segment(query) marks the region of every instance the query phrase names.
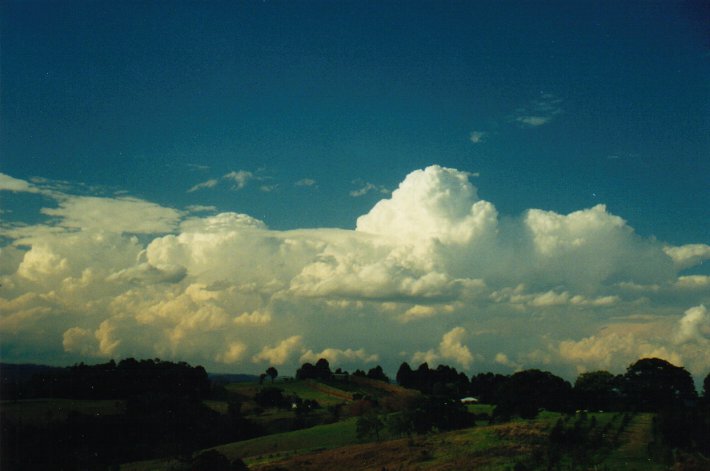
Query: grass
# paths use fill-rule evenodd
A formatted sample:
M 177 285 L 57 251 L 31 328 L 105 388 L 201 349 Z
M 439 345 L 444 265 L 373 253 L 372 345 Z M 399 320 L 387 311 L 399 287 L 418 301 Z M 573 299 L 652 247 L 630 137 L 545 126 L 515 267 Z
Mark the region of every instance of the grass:
M 355 427 L 356 419 L 352 418 L 331 424 L 323 425 L 297 431 L 274 434 L 243 441 L 223 445 L 212 448 L 225 455 L 230 459 L 243 458 L 248 465 L 267 462 L 306 452 L 346 446 L 357 442 Z M 152 460 L 121 465 L 121 471 L 154 471 L 167 469 L 171 462 L 167 460 Z
M 492 415 L 493 411 L 495 409 L 495 405 L 475 403 L 477 404 L 467 404 L 466 407 L 468 412 L 476 414 L 485 414 Z
M 609 469 L 642 470 L 657 470 L 666 469 L 667 467 L 655 462 L 649 457 L 648 446 L 653 437 L 652 426 L 653 414 L 644 413 L 635 415 L 620 435 L 621 445 L 617 448 L 604 460 L 603 464 Z
M 356 418 L 351 418 L 336 423 L 290 432 L 280 433 L 219 446 L 213 448 L 231 459 L 240 457 L 254 470 L 267 470 L 277 468 L 308 470 L 330 469 L 373 470 L 388 469 L 453 470 L 464 469 L 509 470 L 521 465 L 529 469 L 546 469 L 549 457 L 549 433 L 560 419 L 566 430 L 572 430 L 582 422 L 597 433 L 607 433 L 604 444 L 598 448 L 586 450 L 583 459 L 573 454 L 587 443 L 571 445 L 578 448 L 564 449 L 553 467 L 564 469 L 663 469 L 654 463 L 648 461 L 648 444 L 651 437 L 651 415 L 640 414 L 625 422 L 622 414 L 608 413 L 588 413 L 583 420 L 579 415 L 566 416 L 553 412 L 543 411 L 533 420 L 518 419 L 502 424 L 481 426 L 455 431 L 402 438 L 388 437 L 386 431 L 381 441 L 363 443 L 357 439 L 355 430 Z M 165 470 L 170 464 L 166 459 L 125 465 L 121 469 L 125 471 Z M 476 404 L 477 413 L 486 412 L 490 406 Z
M 277 383 L 277 387 L 283 389 L 286 394 L 294 394 L 304 400 L 316 400 L 321 406 L 325 407 L 352 400 L 352 394 L 337 388 L 310 380 L 297 381 Z

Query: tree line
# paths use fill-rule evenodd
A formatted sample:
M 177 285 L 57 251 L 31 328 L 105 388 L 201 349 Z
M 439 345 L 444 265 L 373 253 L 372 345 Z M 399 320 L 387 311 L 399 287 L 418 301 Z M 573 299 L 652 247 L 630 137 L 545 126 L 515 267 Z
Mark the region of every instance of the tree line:
M 65 368 L 28 368 L 35 373 L 29 378 L 19 375 L 2 377 L 11 386 L 2 389 L 14 393 L 14 398 L 3 395 L 3 399 L 80 399 L 116 401 L 121 413 L 91 414 L 72 412 L 66 417 L 52 411 L 38 421 L 4 418 L 0 422 L 0 468 L 11 470 L 56 469 L 61 470 L 84 469 L 116 469 L 119 463 L 173 455 L 189 462 L 192 452 L 223 443 L 251 438 L 263 433 L 259 427 L 241 414 L 240 404 L 230 404 L 226 415 L 208 408 L 203 401 L 210 397 L 212 385 L 203 367 L 154 359 L 142 360 L 128 359 L 94 365 L 79 364 Z M 33 407 L 30 400 L 27 407 Z
M 487 372 L 474 375 L 469 379 L 466 375 L 449 366 L 441 365 L 434 369 L 423 363 L 416 369 L 412 369 L 406 362 L 401 364 L 396 377 L 398 383 L 402 386 L 418 390 L 427 395 L 457 397 L 468 395 L 475 396 L 480 402 L 499 406 L 501 414 L 513 414 L 527 417 L 541 409 L 564 412 L 581 409 L 590 410 L 625 410 L 654 412 L 675 405 L 691 404 L 697 401 L 698 397 L 691 374 L 684 369 L 659 358 L 644 358 L 632 363 L 624 374 L 614 375 L 606 371 L 594 371 L 580 374 L 573 385 L 552 373 L 535 369 L 522 370 L 511 375 L 504 375 Z M 705 396 L 710 388 L 710 374 L 704 380 Z
M 204 399 L 209 395 L 211 384 L 206 371 L 202 366 L 191 366 L 184 362 L 173 362 L 156 359 L 141 359 L 128 358 L 116 363 L 113 359 L 106 363 L 91 365 L 81 363 L 65 368 L 49 368 L 37 369 L 33 375 L 25 381 L 4 380 L 3 399 L 44 398 L 101 399 L 125 399 L 147 393 L 186 397 L 192 399 Z

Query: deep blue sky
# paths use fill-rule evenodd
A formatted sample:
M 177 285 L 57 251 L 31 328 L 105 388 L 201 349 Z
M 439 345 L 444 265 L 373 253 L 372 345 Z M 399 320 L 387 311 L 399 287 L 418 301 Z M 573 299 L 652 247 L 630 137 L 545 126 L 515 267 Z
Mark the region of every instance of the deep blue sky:
M 618 373 L 640 357 L 657 356 L 688 368 L 698 379 L 706 376 L 710 362 L 710 20 L 708 2 L 650 1 L 357 1 L 212 2 L 196 1 L 1 1 L 0 6 L 0 355 L 4 361 L 66 364 L 131 356 L 183 360 L 206 365 L 212 371 L 261 372 L 271 364 L 286 372 L 321 357 L 349 370 L 382 364 L 391 375 L 402 361 L 452 364 L 469 372 L 545 368 L 573 379 L 578 372 L 605 369 Z
M 710 229 L 710 65 L 707 8 L 684 2 L 69 2 L 11 1 L 2 2 L 0 171 L 18 178 L 42 177 L 101 187 L 104 192 L 120 191 L 179 209 L 195 203 L 249 214 L 276 228 L 331 226 L 349 228 L 384 194 L 373 191 L 356 198 L 349 193 L 367 185 L 392 191 L 408 172 L 434 163 L 472 172 L 481 197 L 494 203 L 503 215 L 517 215 L 531 207 L 567 212 L 603 203 L 643 235 L 673 243 L 706 242 Z M 192 186 L 234 171 L 250 171 L 256 178 L 238 192 L 225 183 L 187 193 Z M 316 181 L 312 186 L 294 186 L 302 178 Z M 530 124 L 520 120 L 523 116 L 543 118 Z M 473 132 L 483 133 L 476 144 L 470 138 Z M 17 207 L 7 218 L 21 216 Z

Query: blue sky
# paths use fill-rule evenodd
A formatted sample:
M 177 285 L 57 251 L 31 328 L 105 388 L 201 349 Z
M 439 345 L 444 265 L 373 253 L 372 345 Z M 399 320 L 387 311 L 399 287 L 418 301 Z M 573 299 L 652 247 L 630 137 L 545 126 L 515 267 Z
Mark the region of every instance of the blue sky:
M 697 324 L 692 341 L 707 347 L 708 259 L 710 238 L 710 38 L 707 33 L 708 8 L 697 2 L 74 2 L 6 1 L 0 7 L 0 155 L 3 258 L 5 335 L 3 354 L 7 359 L 67 359 L 128 354 L 182 355 L 221 368 L 260 369 L 261 347 L 292 348 L 283 365 L 332 347 L 349 359 L 424 358 L 499 368 L 559 364 L 560 368 L 620 367 L 630 356 L 651 349 L 702 369 L 710 359 L 646 340 L 649 332 L 637 333 L 627 351 L 604 355 L 561 353 L 564 341 L 584 342 L 597 352 L 614 319 L 653 316 L 646 329 L 657 332 L 690 316 Z M 212 303 L 213 330 L 200 331 L 206 340 L 225 337 L 215 309 L 253 315 L 253 327 L 313 309 L 348 319 L 331 344 L 311 337 L 313 319 L 294 319 L 292 336 L 270 330 L 259 345 L 236 339 L 222 351 L 203 352 L 172 338 L 161 351 L 116 337 L 115 344 L 100 338 L 130 315 L 115 306 L 123 296 L 133 295 L 140 277 L 147 311 L 186 295 L 198 307 L 183 308 L 193 313 Z M 223 223 L 239 234 L 244 221 L 218 215 L 247 214 L 261 235 L 251 242 L 256 253 L 269 241 L 295 239 L 306 245 L 287 271 L 249 280 L 256 286 L 278 279 L 282 284 L 258 300 L 223 293 L 225 286 L 246 287 L 243 270 L 227 270 L 224 280 L 207 276 L 185 260 L 160 260 L 155 250 L 177 236 L 185 247 Z M 478 202 L 491 202 L 499 241 L 490 254 L 536 261 L 525 249 L 525 234 L 545 225 L 576 244 L 599 229 L 595 250 L 606 251 L 607 235 L 640 256 L 612 269 L 620 255 L 585 253 L 567 263 L 611 257 L 597 278 L 559 269 L 557 262 L 518 276 L 488 267 L 493 261 L 476 256 L 476 238 L 491 214 L 479 204 L 479 220 L 465 215 Z M 505 317 L 522 309 L 530 319 L 568 315 L 554 310 L 572 306 L 605 309 L 601 317 L 585 311 L 569 333 L 563 322 L 540 324 L 537 341 L 507 352 L 493 350 L 503 337 L 517 335 L 531 324 Z M 44 296 L 66 280 L 103 272 L 113 282 L 133 268 L 140 271 L 124 289 L 93 287 L 52 307 L 30 304 L 28 295 Z M 360 310 L 368 309 L 410 329 L 404 341 L 381 351 L 364 341 Z M 70 245 L 83 237 L 96 241 L 96 232 L 118 234 L 114 246 L 128 251 L 103 268 L 78 260 Z M 366 250 L 342 241 L 352 235 L 409 233 L 408 223 L 434 239 L 383 241 Z M 324 273 L 324 256 L 342 263 L 330 276 L 350 271 L 353 289 L 305 285 Z M 443 274 L 436 296 L 409 285 L 383 286 L 403 272 L 427 285 L 426 271 Z M 431 253 L 433 240 L 454 245 L 481 270 L 458 268 L 449 254 Z M 35 324 L 19 322 L 38 310 L 55 312 L 56 332 L 40 334 Z M 381 272 L 361 272 L 345 261 L 355 258 L 395 260 Z M 480 288 L 487 302 L 468 313 L 460 304 Z M 644 279 L 640 265 L 658 258 L 659 279 Z M 670 287 L 691 280 L 698 291 L 683 298 Z M 434 339 L 426 339 L 427 324 L 444 316 Z M 402 250 L 423 256 L 418 263 L 397 258 Z M 547 255 L 546 242 L 533 236 L 530 243 Z M 94 319 L 81 314 L 90 306 L 103 306 Z M 170 329 L 187 327 L 176 310 Z M 61 266 L 67 260 L 63 278 L 48 268 Z M 238 247 L 214 257 L 237 257 Z M 380 216 L 404 225 L 387 228 Z M 356 303 L 339 311 L 336 303 Z M 422 325 L 411 326 L 419 311 Z

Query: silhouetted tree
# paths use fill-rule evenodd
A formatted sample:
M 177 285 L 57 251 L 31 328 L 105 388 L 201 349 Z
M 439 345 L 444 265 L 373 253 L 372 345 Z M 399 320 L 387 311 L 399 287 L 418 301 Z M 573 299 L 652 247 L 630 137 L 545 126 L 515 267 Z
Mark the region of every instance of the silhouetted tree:
M 266 374 L 271 377 L 271 382 L 273 383 L 275 379 L 278 375 L 278 372 L 275 367 L 271 366 L 266 370 Z
M 571 404 L 571 387 L 569 383 L 551 373 L 534 369 L 514 373 L 505 384 L 499 390 L 500 397 L 497 401 L 497 406 L 493 414 L 504 419 L 513 415 L 517 415 L 523 418 L 534 418 L 540 409 L 544 409 L 556 411 L 568 411 Z
M 371 379 L 382 381 L 389 383 L 389 378 L 385 375 L 381 366 L 377 364 L 377 366 L 369 370 L 367 374 L 367 377 Z
M 314 365 L 308 362 L 304 363 L 296 372 L 296 379 L 321 379 L 325 380 L 333 378 L 327 359 L 321 358 Z
M 469 392 L 473 395 L 479 398 L 481 402 L 491 404 L 496 404 L 499 397 L 499 391 L 509 379 L 509 377 L 504 375 L 489 372 L 485 373 L 481 373 L 471 378 Z
M 332 376 L 332 372 L 331 372 L 328 360 L 323 357 L 316 362 L 315 367 L 317 374 L 318 379 L 330 379 Z
M 575 404 L 578 409 L 601 410 L 611 410 L 617 408 L 620 396 L 616 377 L 607 371 L 596 371 L 592 372 L 583 373 L 576 379 L 573 390 Z
M 267 386 L 257 392 L 254 396 L 254 400 L 260 407 L 287 407 L 287 401 L 283 394 L 283 390 L 275 387 Z
M 403 362 L 400 366 L 397 372 L 396 376 L 396 380 L 399 385 L 408 388 L 412 387 L 412 382 L 413 372 L 410 366 L 407 362 Z
M 638 361 L 629 366 L 623 378 L 622 386 L 628 407 L 645 411 L 657 411 L 675 404 L 682 404 L 686 402 L 695 400 L 697 396 L 691 375 L 682 367 L 678 367 L 664 360 L 656 358 L 645 358 Z

